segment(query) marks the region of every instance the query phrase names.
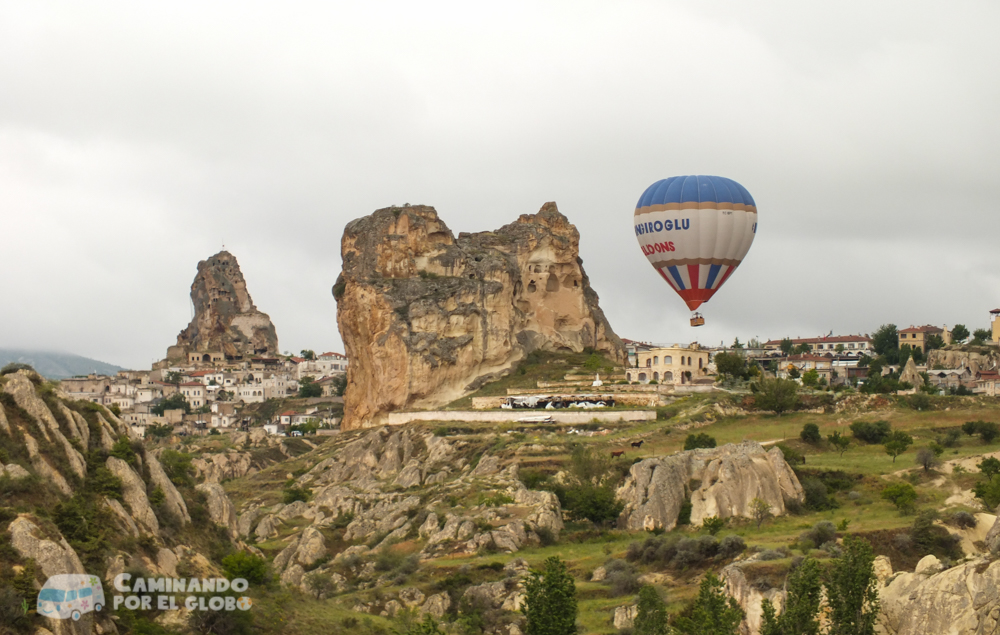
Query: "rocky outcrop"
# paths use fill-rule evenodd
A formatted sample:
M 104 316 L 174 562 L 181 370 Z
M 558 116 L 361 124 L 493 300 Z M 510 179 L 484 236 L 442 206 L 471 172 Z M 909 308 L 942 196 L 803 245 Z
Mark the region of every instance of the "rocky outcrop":
M 38 423 L 42 433 L 46 440 L 53 443 L 62 448 L 71 470 L 82 480 L 86 475 L 86 463 L 81 453 L 73 447 L 61 430 L 59 425 L 54 416 L 46 404 L 37 394 L 27 371 L 18 371 L 8 376 L 8 380 L 4 386 L 4 391 L 13 397 L 18 406 L 34 418 Z M 71 417 L 70 424 L 74 423 Z
M 0 463 L 0 477 L 6 476 L 12 479 L 17 479 L 29 477 L 30 473 L 18 464 L 9 464 L 5 466 Z
M 457 398 L 506 373 L 529 352 L 539 349 L 580 351 L 590 346 L 623 361 L 624 347 L 607 322 L 579 259 L 579 232 L 550 202 L 535 215 L 525 215 L 496 231 L 461 235 L 456 239 L 431 206 L 411 206 L 383 209 L 347 224 L 342 241 L 343 270 L 333 290 L 338 306 L 338 326 L 351 364 L 348 370 L 343 430 L 377 425 L 385 413 L 407 407 L 436 407 Z
M 692 505 L 691 524 L 698 525 L 707 517 L 750 517 L 750 504 L 756 497 L 766 501 L 775 515 L 784 515 L 787 500 L 803 501 L 803 489 L 777 446 L 768 451 L 754 441 L 745 441 L 739 444 L 728 444 L 718 448 L 693 450 L 669 456 L 646 459 L 632 466 L 628 477 L 617 493 L 617 498 L 626 504 L 619 523 L 629 530 L 674 529 L 682 505 L 688 497 Z
M 159 523 L 148 501 L 145 484 L 126 462 L 114 456 L 107 458 L 107 468 L 123 482 L 123 496 L 125 503 L 131 512 L 132 516 L 140 527 L 149 533 L 155 535 L 159 535 Z
M 70 545 L 60 536 L 57 541 L 47 538 L 44 532 L 24 514 L 20 514 L 10 525 L 8 529 L 11 537 L 11 544 L 21 557 L 34 559 L 44 576 L 48 577 L 59 574 L 74 573 L 85 573 L 83 566 L 77 555 Z
M 227 528 L 231 537 L 235 538 L 239 535 L 235 508 L 220 484 L 216 483 L 202 483 L 195 488 L 206 495 L 210 518 L 213 522 Z
M 195 470 L 197 476 L 206 482 L 220 483 L 224 480 L 242 477 L 256 472 L 256 468 L 252 467 L 252 455 L 247 452 L 230 451 L 225 453 L 211 454 L 204 454 L 192 460 L 192 466 Z
M 41 477 L 53 483 L 60 492 L 68 496 L 72 494 L 72 490 L 68 483 L 61 473 L 52 467 L 48 460 L 41 456 L 37 442 L 31 435 L 24 431 L 22 431 L 23 440 L 34 470 Z
M 918 388 L 924 385 L 924 380 L 917 370 L 916 365 L 912 357 L 909 357 L 900 376 L 900 381 L 910 383 L 914 388 Z
M 248 292 L 246 282 L 235 257 L 226 250 L 198 263 L 198 272 L 191 286 L 191 297 L 195 314 L 190 324 L 178 336 L 176 345 L 168 348 L 167 359 L 187 358 L 189 353 L 199 353 L 205 362 L 221 355 L 230 360 L 246 359 L 256 355 L 274 355 L 279 353 L 276 331 L 268 316 L 257 310 Z
M 786 599 L 786 590 L 782 587 L 772 587 L 761 582 L 751 583 L 745 574 L 744 567 L 749 564 L 758 561 L 758 556 L 754 555 L 746 560 L 735 562 L 725 567 L 720 574 L 720 579 L 725 583 L 725 590 L 728 595 L 736 600 L 744 612 L 744 618 L 740 627 L 742 635 L 759 635 L 763 616 L 762 603 L 765 598 L 772 603 L 779 614 L 783 612 Z
M 882 614 L 882 624 L 887 635 L 992 635 L 1000 631 L 1000 561 L 992 562 L 984 558 L 974 559 L 944 570 L 940 562 L 932 556 L 928 556 L 919 563 L 914 573 L 896 573 L 880 591 Z
M 2 431 L 9 435 L 11 434 L 11 430 L 9 422 L 8 422 L 4 408 L 2 404 L 0 404 L 0 431 Z
M 164 505 L 170 513 L 183 523 L 187 523 L 191 521 L 186 504 L 178 491 L 165 472 L 157 457 L 152 453 L 147 453 L 146 458 L 152 483 L 155 487 L 159 487 L 164 492 Z
M 982 352 L 974 351 L 964 351 L 961 346 L 949 346 L 943 349 L 930 350 L 927 354 L 927 366 L 929 370 L 938 367 L 948 369 L 960 369 L 969 368 L 973 374 L 981 370 L 988 370 L 997 368 L 998 360 L 998 354 L 995 349 L 981 348 Z

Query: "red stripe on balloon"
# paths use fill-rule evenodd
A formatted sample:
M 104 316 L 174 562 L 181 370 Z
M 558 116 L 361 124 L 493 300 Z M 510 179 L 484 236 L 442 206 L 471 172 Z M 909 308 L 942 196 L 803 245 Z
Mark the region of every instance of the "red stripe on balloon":
M 696 264 L 689 264 L 687 267 L 690 280 L 690 287 L 692 290 L 699 289 L 700 281 L 700 265 Z

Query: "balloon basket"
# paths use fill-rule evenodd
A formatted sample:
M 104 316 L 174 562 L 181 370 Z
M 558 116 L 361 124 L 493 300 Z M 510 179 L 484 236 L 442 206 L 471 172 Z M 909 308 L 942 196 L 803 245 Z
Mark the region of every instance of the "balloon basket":
M 693 327 L 702 326 L 705 324 L 705 320 L 700 313 L 695 313 L 690 320 L 690 325 Z

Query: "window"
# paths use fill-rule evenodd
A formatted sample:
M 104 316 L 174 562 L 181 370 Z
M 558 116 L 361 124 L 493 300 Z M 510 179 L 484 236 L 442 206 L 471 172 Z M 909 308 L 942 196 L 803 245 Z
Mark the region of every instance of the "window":
M 671 364 L 673 363 L 672 358 L 672 356 L 665 356 L 664 360 L 664 364 Z
M 907 334 L 903 333 L 901 333 L 900 336 L 901 339 L 905 339 L 907 338 Z
M 664 373 L 664 381 L 668 381 L 671 382 L 673 381 L 673 376 L 672 372 L 668 371 Z
M 854 349 L 855 347 L 856 346 L 852 343 L 848 344 L 848 346 L 849 349 Z
M 645 373 L 640 373 L 639 376 L 639 381 L 646 381 L 647 376 L 646 375 Z
M 658 381 L 659 379 L 659 374 L 658 372 L 654 372 L 653 375 L 653 379 L 654 381 Z
M 647 368 L 651 367 L 652 361 L 650 358 L 647 358 L 646 361 L 646 366 Z
M 659 365 L 659 360 L 658 356 L 654 356 L 653 359 L 653 365 Z

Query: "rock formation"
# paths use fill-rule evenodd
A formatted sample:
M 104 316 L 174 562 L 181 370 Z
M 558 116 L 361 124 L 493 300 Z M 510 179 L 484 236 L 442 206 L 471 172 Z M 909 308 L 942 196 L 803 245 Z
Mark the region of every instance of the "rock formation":
M 930 350 L 927 355 L 927 369 L 939 368 L 952 369 L 960 369 L 969 368 L 973 374 L 982 370 L 997 369 L 999 355 L 994 347 L 982 347 L 977 350 L 981 352 L 961 350 L 966 347 L 952 345 L 942 349 Z
M 579 232 L 550 202 L 535 215 L 525 215 L 496 231 L 454 236 L 431 206 L 390 207 L 348 223 L 342 241 L 343 272 L 332 289 L 338 305 L 338 326 L 350 361 L 342 430 L 378 425 L 381 415 L 396 409 L 436 407 L 453 400 L 506 373 L 527 354 L 537 349 L 577 351 L 592 347 L 621 362 L 625 349 L 605 318 L 579 259 Z
M 273 355 L 279 352 L 276 331 L 267 314 L 258 311 L 248 292 L 246 282 L 235 257 L 227 251 L 222 251 L 206 260 L 199 262 L 197 274 L 191 287 L 191 296 L 195 314 L 190 324 L 178 336 L 176 345 L 168 348 L 167 359 L 190 359 L 191 354 L 198 353 L 199 361 L 238 360 L 258 355 Z
M 786 500 L 803 501 L 803 490 L 797 478 L 777 447 L 767 451 L 757 442 L 745 441 L 739 444 L 729 444 L 717 448 L 686 451 L 671 456 L 646 459 L 632 466 L 625 482 L 617 492 L 617 498 L 626 504 L 619 521 L 629 530 L 674 529 L 685 497 L 691 501 L 691 524 L 698 525 L 707 517 L 750 517 L 750 504 L 756 497 L 766 501 L 775 515 L 785 514 Z
M 900 381 L 907 382 L 911 384 L 915 388 L 921 387 L 924 383 L 923 377 L 918 372 L 913 358 L 911 356 L 906 362 L 900 376 Z

